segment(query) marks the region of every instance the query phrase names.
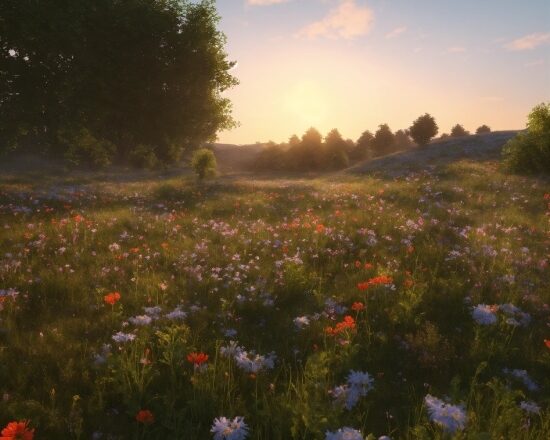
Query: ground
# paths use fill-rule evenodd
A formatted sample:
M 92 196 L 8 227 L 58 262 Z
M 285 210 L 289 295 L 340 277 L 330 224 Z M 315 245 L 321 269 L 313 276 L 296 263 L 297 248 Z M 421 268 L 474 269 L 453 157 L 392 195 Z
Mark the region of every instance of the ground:
M 17 172 L 4 169 L 0 176 L 0 424 L 28 419 L 37 439 L 76 438 L 209 439 L 216 433 L 245 432 L 220 418 L 244 417 L 250 439 L 322 439 L 344 427 L 391 438 L 545 439 L 550 437 L 550 320 L 549 221 L 550 185 L 547 179 L 508 175 L 500 169 L 497 145 L 488 155 L 463 154 L 444 160 L 397 156 L 340 173 L 308 178 L 242 175 L 223 176 L 200 185 L 185 173 L 137 173 Z M 450 154 L 442 148 L 436 159 Z

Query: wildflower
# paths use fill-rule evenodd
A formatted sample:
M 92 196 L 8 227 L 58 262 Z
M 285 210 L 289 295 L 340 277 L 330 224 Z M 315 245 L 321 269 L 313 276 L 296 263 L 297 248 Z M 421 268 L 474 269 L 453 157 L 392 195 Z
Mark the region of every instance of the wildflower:
M 195 367 L 199 367 L 203 364 L 206 363 L 209 357 L 208 355 L 202 352 L 198 353 L 194 352 L 192 352 L 187 355 L 187 359 L 189 363 L 192 363 Z
M 535 402 L 529 401 L 524 401 L 520 402 L 520 408 L 527 412 L 537 414 L 541 413 L 540 412 L 540 408 Z
M 535 391 L 539 388 L 538 384 L 533 381 L 529 375 L 526 370 L 522 370 L 518 369 L 510 370 L 505 368 L 503 371 L 506 374 L 508 374 L 521 381 L 524 385 L 529 391 Z
M 116 243 L 113 243 L 108 246 L 110 252 L 115 252 L 120 250 L 120 245 Z
M 453 433 L 459 430 L 464 430 L 467 420 L 466 412 L 463 406 L 451 405 L 429 394 L 427 394 L 424 400 L 427 407 L 430 420 L 443 428 L 447 432 Z
M 129 321 L 133 324 L 137 326 L 145 326 L 149 325 L 152 321 L 151 317 L 147 315 L 140 315 L 133 317 L 129 318 Z
M 1 432 L 2 437 L 0 438 L 4 440 L 32 440 L 34 436 L 34 429 L 28 429 L 28 421 L 14 421 L 7 424 L 7 425 Z
M 367 373 L 351 370 L 348 376 L 346 384 L 335 387 L 330 393 L 333 397 L 336 403 L 344 406 L 347 410 L 351 410 L 358 402 L 360 398 L 366 396 L 372 388 L 373 378 Z
M 141 410 L 136 414 L 136 418 L 137 422 L 144 424 L 150 424 L 154 422 L 155 421 L 153 413 L 149 410 Z
M 324 232 L 325 230 L 325 226 L 322 224 L 317 224 L 316 227 L 316 232 L 320 234 Z
M 104 302 L 113 306 L 121 299 L 121 297 L 120 293 L 115 291 L 116 292 L 112 292 L 104 296 Z
M 243 440 L 247 438 L 248 434 L 248 427 L 244 421 L 244 417 L 236 417 L 232 420 L 225 417 L 219 417 L 214 420 L 212 427 L 210 431 L 214 434 L 214 440 Z
M 308 326 L 310 323 L 309 318 L 306 316 L 302 316 L 300 317 L 296 317 L 293 321 L 295 325 L 298 329 L 301 329 Z
M 361 432 L 355 429 L 349 427 L 345 427 L 341 428 L 334 432 L 327 431 L 325 435 L 325 440 L 364 440 Z
M 354 318 L 348 315 L 344 316 L 344 320 L 336 324 L 335 328 L 330 327 L 326 327 L 325 331 L 328 335 L 333 336 L 337 335 L 345 331 L 350 331 L 355 330 L 356 326 Z
M 497 322 L 497 318 L 495 313 L 499 306 L 492 306 L 483 304 L 479 304 L 473 308 L 472 315 L 473 319 L 480 325 L 491 325 Z
M 170 312 L 165 315 L 166 318 L 172 320 L 182 320 L 186 318 L 187 314 L 178 307 L 171 312 Z
M 242 350 L 236 354 L 235 353 L 234 359 L 238 367 L 244 371 L 250 373 L 257 373 L 261 370 L 266 369 L 273 369 L 276 358 L 276 356 L 273 352 L 265 356 L 257 354 L 253 352 L 247 352 Z
M 550 339 L 544 339 L 544 343 L 547 348 L 550 349 Z
M 358 289 L 362 291 L 367 289 L 373 286 L 380 285 L 389 285 L 393 283 L 393 278 L 388 276 L 382 275 L 380 276 L 374 277 L 366 281 L 357 284 Z
M 361 302 L 354 302 L 352 306 L 351 307 L 352 310 L 358 312 L 364 309 L 365 307 L 363 303 Z
M 132 341 L 135 339 L 136 335 L 129 333 L 117 332 L 116 334 L 112 336 L 112 338 L 115 342 L 119 343 L 123 343 L 127 342 Z

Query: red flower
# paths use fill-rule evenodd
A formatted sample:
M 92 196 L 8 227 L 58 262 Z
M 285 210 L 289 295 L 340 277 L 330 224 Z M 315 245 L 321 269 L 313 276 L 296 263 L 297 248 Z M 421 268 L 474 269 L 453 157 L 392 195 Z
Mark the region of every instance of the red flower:
M 201 353 L 192 352 L 187 355 L 187 359 L 188 361 L 196 366 L 199 366 L 208 361 L 209 356 L 207 354 L 200 352 Z
M 351 316 L 348 315 L 344 317 L 344 320 L 336 324 L 335 328 L 329 327 L 325 328 L 325 333 L 330 336 L 334 336 L 348 330 L 354 330 L 356 326 L 355 321 Z
M 114 305 L 121 299 L 121 296 L 119 292 L 113 292 L 104 296 L 104 302 L 113 306 Z
M 361 265 L 361 261 L 357 260 L 356 262 L 355 260 L 355 266 L 356 268 L 360 268 L 362 264 Z
M 368 289 L 370 287 L 377 285 L 385 285 L 392 284 L 393 282 L 393 278 L 388 276 L 382 275 L 370 279 L 366 281 L 357 284 L 358 289 L 363 291 L 364 290 Z
M 325 231 L 325 227 L 324 225 L 319 223 L 319 224 L 316 225 L 316 232 L 319 233 L 323 233 Z
M 28 429 L 28 421 L 14 421 L 9 423 L 1 432 L 0 440 L 32 440 L 34 436 L 34 429 Z
M 546 347 L 550 349 L 550 340 L 548 339 L 544 339 L 544 343 L 546 346 Z
M 140 423 L 146 424 L 150 424 L 154 422 L 155 421 L 153 413 L 149 410 L 140 410 L 136 415 L 136 420 Z
M 354 302 L 352 306 L 351 307 L 352 310 L 358 312 L 364 309 L 365 307 L 363 303 L 361 302 Z

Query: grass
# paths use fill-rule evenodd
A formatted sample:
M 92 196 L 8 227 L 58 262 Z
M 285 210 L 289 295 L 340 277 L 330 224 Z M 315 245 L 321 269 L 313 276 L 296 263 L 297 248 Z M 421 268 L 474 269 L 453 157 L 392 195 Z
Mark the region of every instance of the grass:
M 544 340 L 550 338 L 549 210 L 547 181 L 501 174 L 494 161 L 474 162 L 464 160 L 409 172 L 396 177 L 349 175 L 303 179 L 222 178 L 199 186 L 187 177 L 123 178 L 117 180 L 73 174 L 32 178 L 4 173 L 0 181 L 0 379 L 0 426 L 14 420 L 29 420 L 38 439 L 207 439 L 215 417 L 244 417 L 251 439 L 325 439 L 325 433 L 347 426 L 375 436 L 388 435 L 395 439 L 495 438 L 549 439 L 550 351 Z M 451 432 L 432 420 L 423 399 L 429 394 L 463 408 L 467 420 L 462 429 Z M 336 386 L 345 384 L 350 370 L 368 372 L 373 381 L 349 409 L 338 402 Z M 474 321 L 471 310 L 479 304 L 498 305 L 488 312 L 497 322 L 485 326 Z M 195 365 L 187 360 L 191 352 L 208 354 L 207 362 Z M 241 358 L 226 355 L 229 341 L 239 341 Z M 135 417 L 141 409 L 153 413 L 153 423 L 139 423 Z M 521 402 L 534 402 L 541 408 L 538 414 L 520 408 Z M 110 306 L 104 296 L 119 291 L 121 299 Z M 135 339 L 125 343 L 112 339 L 119 331 Z M 522 310 L 510 312 L 509 302 Z

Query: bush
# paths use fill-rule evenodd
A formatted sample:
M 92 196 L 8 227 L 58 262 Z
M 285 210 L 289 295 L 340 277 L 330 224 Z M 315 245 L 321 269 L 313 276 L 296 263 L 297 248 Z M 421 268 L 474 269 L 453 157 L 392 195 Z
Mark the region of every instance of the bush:
M 476 134 L 479 134 L 490 133 L 491 131 L 490 127 L 484 124 L 485 125 L 482 125 L 476 129 Z
M 153 148 L 145 145 L 139 145 L 129 153 L 129 161 L 131 165 L 137 168 L 144 168 L 151 169 L 155 167 L 160 163 L 155 153 Z
M 60 143 L 66 147 L 64 158 L 74 165 L 87 165 L 93 168 L 101 168 L 110 165 L 116 149 L 109 141 L 97 139 L 86 129 L 79 129 L 77 130 L 66 130 L 60 133 Z
M 217 164 L 216 159 L 214 153 L 210 150 L 206 148 L 202 148 L 195 151 L 192 158 L 191 165 L 199 180 L 202 180 L 207 177 L 211 177 L 216 174 Z
M 450 136 L 453 137 L 459 137 L 466 136 L 470 134 L 467 130 L 465 130 L 463 126 L 459 124 L 457 124 L 452 128 Z
M 504 162 L 508 169 L 514 172 L 523 173 L 545 173 L 550 174 L 550 103 L 542 103 L 533 108 L 528 117 L 527 130 L 519 134 L 508 142 L 505 146 L 503 152 Z
M 438 127 L 433 117 L 427 113 L 426 113 L 415 120 L 410 128 L 410 135 L 415 142 L 420 146 L 427 145 L 432 138 L 436 135 L 438 131 Z

